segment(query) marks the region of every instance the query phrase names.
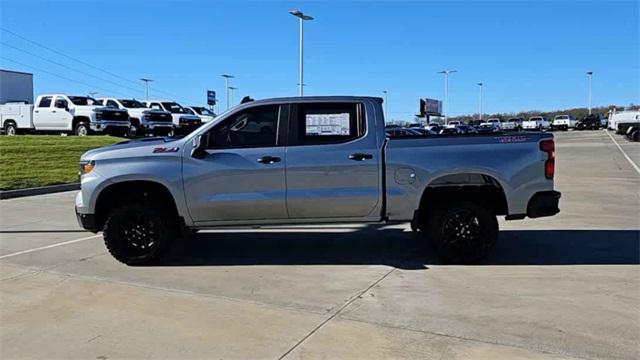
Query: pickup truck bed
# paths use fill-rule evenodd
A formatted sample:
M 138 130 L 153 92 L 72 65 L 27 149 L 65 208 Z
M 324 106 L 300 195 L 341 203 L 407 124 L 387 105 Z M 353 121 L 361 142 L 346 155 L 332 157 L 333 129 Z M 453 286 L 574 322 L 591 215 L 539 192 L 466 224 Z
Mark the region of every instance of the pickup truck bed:
M 174 238 L 201 229 L 222 226 L 249 226 L 273 224 L 360 222 L 411 222 L 413 229 L 435 245 L 440 255 L 447 261 L 467 263 L 480 259 L 490 251 L 497 239 L 498 225 L 495 216 L 505 216 L 509 220 L 553 215 L 558 212 L 559 193 L 553 190 L 555 162 L 553 134 L 535 132 L 510 135 L 499 133 L 387 138 L 381 99 L 369 97 L 297 97 L 253 101 L 236 107 L 181 139 L 148 139 L 127 142 L 87 152 L 80 160 L 82 188 L 76 199 L 76 211 L 80 225 L 92 231 L 103 230 L 106 246 L 115 258 L 127 264 L 148 263 L 159 259 Z

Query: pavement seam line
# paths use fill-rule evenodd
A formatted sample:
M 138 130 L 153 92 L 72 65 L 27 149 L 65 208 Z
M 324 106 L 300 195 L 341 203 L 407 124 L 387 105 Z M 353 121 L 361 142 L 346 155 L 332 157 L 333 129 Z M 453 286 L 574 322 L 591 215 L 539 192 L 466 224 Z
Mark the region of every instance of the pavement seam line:
M 344 321 L 349 321 L 371 325 L 390 329 L 421 333 L 424 334 L 449 338 L 464 341 L 495 345 L 499 346 L 508 347 L 537 352 L 551 355 L 555 355 L 567 357 L 574 359 L 586 360 L 597 359 L 597 358 L 582 357 L 563 353 L 526 347 L 515 344 L 503 343 L 495 341 L 484 340 L 454 335 L 432 331 L 418 329 L 407 327 L 376 323 L 354 318 L 347 316 L 345 316 L 340 319 Z
M 333 319 L 337 316 L 347 307 L 354 302 L 363 295 L 382 281 L 398 269 L 394 267 L 377 280 L 371 284 L 365 289 L 352 297 L 346 302 L 335 312 L 330 316 L 318 325 L 282 355 L 277 360 L 282 360 L 320 329 L 327 323 Z
M 96 234 L 91 236 L 73 240 L 66 241 L 49 245 L 39 247 L 20 251 L 0 256 L 0 260 L 11 257 L 25 254 L 34 252 L 48 249 L 66 245 L 84 241 L 100 236 L 100 235 Z
M 635 163 L 627 154 L 622 148 L 612 135 L 606 130 L 604 130 L 614 143 L 616 146 L 626 159 L 632 166 L 639 175 L 640 173 L 640 167 L 638 167 Z

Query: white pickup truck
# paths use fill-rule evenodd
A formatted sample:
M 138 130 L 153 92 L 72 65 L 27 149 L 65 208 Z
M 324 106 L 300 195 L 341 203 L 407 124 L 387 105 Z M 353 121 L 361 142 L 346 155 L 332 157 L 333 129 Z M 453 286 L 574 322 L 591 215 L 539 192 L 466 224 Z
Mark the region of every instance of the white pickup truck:
M 576 119 L 571 115 L 556 115 L 554 118 L 552 125 L 552 129 L 557 129 L 566 131 L 566 130 L 574 128 L 576 123 Z
M 34 105 L 28 104 L 11 103 L 0 106 L 0 117 L 4 131 L 6 135 L 16 135 L 19 131 L 31 132 L 38 131 L 71 132 L 79 136 L 84 136 L 94 132 L 105 133 L 118 136 L 122 136 L 128 132 L 130 125 L 129 117 L 127 112 L 119 109 L 112 109 L 100 106 L 95 99 L 85 96 L 70 96 L 62 94 L 47 94 L 38 96 Z
M 148 108 L 170 112 L 172 115 L 175 133 L 185 134 L 189 133 L 200 126 L 203 120 L 199 117 L 191 114 L 183 107 L 179 104 L 173 101 L 152 100 L 143 102 Z
M 194 106 L 188 106 L 184 108 L 191 114 L 200 117 L 203 123 L 206 123 L 214 119 L 217 115 L 212 111 L 204 107 Z
M 525 130 L 536 130 L 540 131 L 548 129 L 551 125 L 550 123 L 545 117 L 541 116 L 533 116 L 528 119 L 528 120 L 523 122 L 521 127 Z
M 133 99 L 99 98 L 96 100 L 102 105 L 111 108 L 126 110 L 129 114 L 131 125 L 135 130 L 136 135 L 141 136 L 148 134 L 159 136 L 163 136 L 167 135 L 173 131 L 173 125 L 172 114 L 166 111 L 147 108 L 144 104 L 137 100 Z

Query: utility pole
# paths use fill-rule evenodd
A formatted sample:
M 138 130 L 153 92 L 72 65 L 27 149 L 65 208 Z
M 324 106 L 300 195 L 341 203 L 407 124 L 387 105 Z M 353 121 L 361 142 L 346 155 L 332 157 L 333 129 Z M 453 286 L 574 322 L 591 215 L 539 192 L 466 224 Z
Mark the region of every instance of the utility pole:
M 388 92 L 387 90 L 383 90 L 384 96 L 384 113 L 385 121 L 389 121 L 388 114 Z
M 154 80 L 146 78 L 139 79 L 145 83 L 145 100 L 148 101 L 149 99 L 148 94 L 149 82 L 153 82 Z
M 457 70 L 449 70 L 445 69 L 437 73 L 444 74 L 444 84 L 445 100 L 444 98 L 445 104 L 445 110 L 444 112 L 445 124 L 448 124 L 449 100 L 448 102 L 448 80 L 449 74 L 451 74 L 457 72 Z
M 230 78 L 234 78 L 234 76 L 227 74 L 223 74 L 221 75 L 225 80 L 225 86 L 226 98 L 227 106 L 226 104 L 226 109 L 229 109 L 230 105 L 229 90 L 229 80 Z
M 589 95 L 588 102 L 589 100 L 588 104 L 589 114 L 590 116 L 592 113 L 592 79 L 593 73 L 594 72 L 590 71 L 586 73 L 588 76 L 588 97 Z
M 306 15 L 299 10 L 295 9 L 288 12 L 299 19 L 299 66 L 298 95 L 303 97 L 303 88 L 304 84 L 303 77 L 303 22 L 306 20 L 313 20 L 313 17 Z
M 482 120 L 483 114 L 483 84 L 484 83 L 480 82 L 476 84 L 479 86 L 479 120 Z

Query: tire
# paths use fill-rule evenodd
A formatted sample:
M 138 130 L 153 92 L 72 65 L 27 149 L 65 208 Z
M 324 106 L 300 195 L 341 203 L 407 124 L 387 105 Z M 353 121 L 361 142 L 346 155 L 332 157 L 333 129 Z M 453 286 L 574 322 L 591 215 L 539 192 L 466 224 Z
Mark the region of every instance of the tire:
M 636 130 L 631 133 L 629 138 L 630 138 L 631 141 L 636 142 L 640 142 L 640 130 Z
M 157 205 L 143 201 L 143 202 L 123 204 L 114 209 L 108 216 L 103 229 L 103 236 L 106 247 L 112 256 L 117 260 L 127 265 L 148 265 L 156 263 L 168 250 L 172 241 L 176 234 L 174 229 L 178 228 L 171 216 L 161 211 Z
M 14 136 L 17 134 L 18 130 L 16 124 L 11 121 L 9 121 L 5 123 L 4 129 L 5 135 L 10 136 Z
M 77 122 L 74 128 L 74 134 L 77 136 L 85 136 L 89 135 L 89 127 L 88 123 L 84 121 Z
M 431 209 L 427 215 L 425 233 L 427 239 L 431 241 L 441 259 L 446 263 L 461 264 L 469 264 L 477 262 L 489 254 L 497 241 L 498 233 L 498 223 L 494 212 L 473 202 L 465 201 L 454 201 Z

